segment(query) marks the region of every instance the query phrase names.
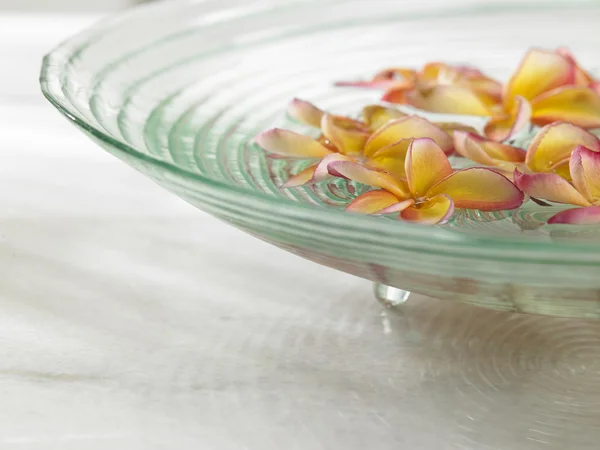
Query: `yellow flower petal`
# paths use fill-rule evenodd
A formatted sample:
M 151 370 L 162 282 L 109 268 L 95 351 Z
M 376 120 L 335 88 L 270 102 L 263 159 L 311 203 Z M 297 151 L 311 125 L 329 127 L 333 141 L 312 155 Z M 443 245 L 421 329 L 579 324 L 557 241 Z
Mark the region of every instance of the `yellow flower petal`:
M 365 144 L 371 133 L 362 123 L 346 117 L 324 114 L 321 121 L 321 128 L 324 135 L 338 150 L 342 154 L 358 154 L 362 153 Z
M 295 119 L 307 125 L 320 128 L 321 120 L 325 112 L 309 102 L 296 98 L 289 103 L 288 108 L 288 114 Z
M 557 121 L 571 122 L 575 125 L 585 128 L 595 128 L 600 127 L 600 96 L 595 90 L 585 87 L 563 87 L 548 92 L 536 98 L 531 102 L 532 110 L 532 122 L 541 126 Z
M 525 159 L 525 153 L 522 149 L 483 138 L 484 137 L 463 132 L 456 132 L 454 136 L 455 148 L 457 153 L 478 163 L 486 165 L 496 165 L 498 161 L 517 163 L 522 163 Z
M 357 197 L 346 207 L 346 211 L 367 214 L 375 214 L 391 206 L 399 203 L 398 198 L 393 194 L 385 190 L 374 190 L 363 194 Z
M 440 196 L 433 197 L 418 205 L 409 206 L 401 212 L 400 217 L 404 220 L 429 225 L 441 224 L 447 221 L 452 215 L 454 211 L 454 205 L 452 200 L 447 195 L 438 195 Z
M 461 123 L 453 122 L 434 122 L 434 124 L 440 128 L 452 137 L 456 131 L 461 131 L 466 132 L 477 135 L 478 133 L 476 129 L 470 126 Z
M 498 116 L 491 119 L 486 125 L 484 131 L 485 135 L 494 140 L 501 142 L 508 139 L 520 131 L 530 123 L 532 111 L 530 103 L 522 97 L 517 96 L 514 103 L 510 114 Z
M 472 134 L 458 131 L 454 133 L 454 140 L 455 150 L 457 154 L 480 164 L 491 166 L 495 165 L 494 159 L 491 158 L 483 148 L 479 140 L 476 140 Z
M 405 166 L 406 177 L 409 188 L 413 196 L 417 198 L 424 196 L 431 187 L 441 180 L 450 175 L 453 171 L 448 159 L 440 147 L 432 140 L 428 138 L 420 138 L 412 141 L 406 155 Z
M 356 182 L 383 189 L 395 195 L 399 201 L 409 198 L 409 192 L 405 181 L 387 173 L 369 169 L 355 162 L 341 161 L 337 161 L 328 165 L 329 173 L 335 176 L 343 177 Z
M 264 132 L 255 137 L 255 142 L 265 151 L 279 155 L 300 158 L 322 158 L 332 152 L 311 137 L 292 132 L 287 130 L 275 128 Z
M 561 86 L 565 86 L 573 83 L 574 79 L 574 74 L 572 65 L 568 59 L 555 52 L 536 49 L 532 49 L 524 57 L 516 71 L 511 77 L 506 89 L 505 96 L 505 108 L 508 112 L 512 109 L 516 96 L 521 96 L 530 101 L 541 94 Z
M 448 134 L 438 127 L 427 120 L 417 116 L 407 116 L 407 117 L 390 122 L 372 134 L 366 143 L 364 149 L 364 153 L 366 157 L 370 157 L 378 150 L 405 139 L 427 137 L 433 139 L 442 149 L 446 153 L 450 153 L 453 149 L 453 144 L 452 139 Z
M 583 195 L 592 203 L 597 203 L 600 199 L 600 152 L 593 151 L 583 146 L 579 146 L 572 152 L 570 163 L 570 172 L 574 185 L 582 195 Z
M 422 110 L 440 113 L 472 115 L 479 116 L 488 116 L 493 115 L 498 111 L 499 105 L 497 99 L 487 94 L 473 90 L 467 87 L 451 85 L 437 85 L 426 89 L 412 90 L 406 93 L 406 102 L 411 105 Z
M 373 130 L 376 130 L 382 126 L 393 120 L 399 119 L 408 116 L 404 113 L 395 108 L 380 106 L 382 105 L 370 105 L 363 108 L 362 113 L 364 123 Z
M 413 139 L 405 139 L 378 150 L 367 160 L 368 165 L 385 171 L 401 178 L 405 178 L 405 162 L 407 151 Z
M 432 187 L 427 193 L 428 197 L 445 194 L 452 198 L 456 207 L 486 211 L 505 210 L 517 208 L 522 204 L 524 195 L 508 178 L 493 170 L 484 168 L 469 168 L 462 170 L 456 171 Z
M 557 122 L 546 126 L 541 129 L 532 141 L 527 151 L 526 158 L 526 164 L 531 171 L 536 172 L 552 172 L 554 168 L 570 158 L 572 151 L 579 145 L 583 145 L 593 150 L 600 150 L 600 142 L 597 137 L 582 129 L 569 123 Z
M 525 174 L 515 171 L 514 180 L 516 185 L 525 193 L 533 197 L 559 203 L 572 204 L 580 206 L 589 206 L 590 204 L 584 196 L 580 193 L 568 181 L 554 173 L 545 173 Z
M 283 188 L 289 188 L 301 186 L 306 184 L 313 180 L 314 174 L 316 169 L 318 165 L 312 165 L 297 174 L 290 177 L 285 183 L 280 186 Z

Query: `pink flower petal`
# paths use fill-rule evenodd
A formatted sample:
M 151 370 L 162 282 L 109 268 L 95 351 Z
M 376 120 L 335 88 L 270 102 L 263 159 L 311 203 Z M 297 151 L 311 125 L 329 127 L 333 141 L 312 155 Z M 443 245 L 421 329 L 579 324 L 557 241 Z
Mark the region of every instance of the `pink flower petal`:
M 314 138 L 282 129 L 276 128 L 264 132 L 255 137 L 255 142 L 265 151 L 279 155 L 298 158 L 322 158 L 332 152 L 319 143 Z
M 357 197 L 346 207 L 346 211 L 367 214 L 382 214 L 390 212 L 398 212 L 412 204 L 412 199 L 407 201 L 399 202 L 397 197 L 391 193 L 385 190 L 374 190 L 363 194 Z
M 314 182 L 319 182 L 323 181 L 328 178 L 331 174 L 329 172 L 329 165 L 336 161 L 352 161 L 357 162 L 354 158 L 338 153 L 334 153 L 324 157 L 317 165 L 314 171 L 314 177 L 309 181 Z
M 574 84 L 577 86 L 588 86 L 595 82 L 594 78 L 582 68 L 580 67 L 571 51 L 567 48 L 564 47 L 556 49 L 556 53 L 566 58 L 572 65 L 574 69 Z
M 412 141 L 407 153 L 405 163 L 405 168 L 406 178 L 412 195 L 417 198 L 424 196 L 431 187 L 452 173 L 453 171 L 448 159 L 442 150 L 432 139 L 426 138 L 419 138 Z
M 476 167 L 457 171 L 448 176 L 435 185 L 427 193 L 428 197 L 445 194 L 452 198 L 456 207 L 486 211 L 507 210 L 519 207 L 523 203 L 524 195 L 508 178 L 494 170 Z
M 404 200 L 410 197 L 408 189 L 404 181 L 387 173 L 369 169 L 355 162 L 343 161 L 336 161 L 328 165 L 329 173 L 335 176 L 339 176 L 360 183 L 383 189 L 395 195 L 399 201 Z
M 570 169 L 570 174 L 574 185 L 579 191 L 583 195 L 592 203 L 594 203 L 600 200 L 600 152 L 593 151 L 583 146 L 578 146 L 572 153 L 569 165 Z
M 407 117 L 389 122 L 371 135 L 364 147 L 364 155 L 369 158 L 378 150 L 405 139 L 427 137 L 433 139 L 442 149 L 447 154 L 451 153 L 453 149 L 453 143 L 452 138 L 448 134 L 438 127 L 424 118 L 417 116 L 407 116 Z
M 296 98 L 290 102 L 288 109 L 288 114 L 295 119 L 307 125 L 320 128 L 321 120 L 325 112 L 309 102 Z
M 558 203 L 572 204 L 580 206 L 589 206 L 587 199 L 572 186 L 568 181 L 556 174 L 552 173 L 546 173 L 524 174 L 515 169 L 514 180 L 516 186 L 529 196 Z
M 360 80 L 358 81 L 340 81 L 333 84 L 338 87 L 350 87 L 372 89 L 390 89 L 398 85 L 398 80 Z
M 440 195 L 431 198 L 420 204 L 407 207 L 401 212 L 400 216 L 403 220 L 428 225 L 442 224 L 448 220 L 454 212 L 454 205 L 452 199 L 448 196 L 444 195 Z
M 531 142 L 527 151 L 526 158 L 526 163 L 530 170 L 534 172 L 550 172 L 562 162 L 569 159 L 572 152 L 578 145 L 583 145 L 593 150 L 600 150 L 600 142 L 597 137 L 586 131 L 572 124 L 563 122 L 556 122 L 542 128 Z
M 589 206 L 591 207 L 576 208 L 563 211 L 551 217 L 548 221 L 549 224 L 577 224 L 581 225 L 596 224 L 600 224 L 600 206 Z
M 485 126 L 484 133 L 492 140 L 500 142 L 504 141 L 515 135 L 523 129 L 530 123 L 532 111 L 530 103 L 521 96 L 516 96 L 513 108 L 510 114 L 496 117 L 491 119 Z

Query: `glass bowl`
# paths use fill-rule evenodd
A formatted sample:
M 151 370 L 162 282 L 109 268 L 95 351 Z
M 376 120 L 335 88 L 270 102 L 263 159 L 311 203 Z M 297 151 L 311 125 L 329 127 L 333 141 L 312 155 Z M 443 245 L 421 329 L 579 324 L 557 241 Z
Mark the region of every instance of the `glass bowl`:
M 430 60 L 473 64 L 493 76 L 504 80 L 529 46 L 570 46 L 585 67 L 595 68 L 600 46 L 600 34 L 581 32 L 593 29 L 600 20 L 600 5 L 594 1 L 523 1 L 518 3 L 469 1 L 398 2 L 390 0 L 196 1 L 154 3 L 109 19 L 60 45 L 44 59 L 40 82 L 45 96 L 60 112 L 106 150 L 197 207 L 257 237 L 313 261 L 374 281 L 377 298 L 393 305 L 405 301 L 409 291 L 500 310 L 573 317 L 600 317 L 600 228 L 543 224 L 557 210 L 528 203 L 516 211 L 491 213 L 458 211 L 447 225 L 431 227 L 415 225 L 387 218 L 355 215 L 342 211 L 345 204 L 365 187 L 337 179 L 309 187 L 285 189 L 279 187 L 288 175 L 309 163 L 270 158 L 252 142 L 256 133 L 275 126 L 305 131 L 285 115 L 286 104 L 293 96 L 308 99 L 327 109 L 345 114 L 357 112 L 362 105 L 378 101 L 379 93 L 335 87 L 333 81 L 366 77 L 382 67 L 397 65 L 417 67 Z

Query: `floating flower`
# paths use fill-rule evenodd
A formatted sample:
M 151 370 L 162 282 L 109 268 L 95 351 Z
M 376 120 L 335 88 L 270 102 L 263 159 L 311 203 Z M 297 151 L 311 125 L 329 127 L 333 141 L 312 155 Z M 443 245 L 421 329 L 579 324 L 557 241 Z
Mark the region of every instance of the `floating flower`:
M 485 129 L 486 135 L 495 140 L 500 141 L 507 139 L 529 122 L 540 127 L 556 121 L 570 122 L 584 128 L 600 127 L 600 96 L 596 90 L 596 83 L 591 76 L 579 66 L 570 52 L 565 49 L 551 51 L 531 49 L 525 56 L 505 87 L 503 95 L 503 103 L 504 113 L 497 115 L 490 120 Z
M 477 69 L 466 66 L 452 66 L 444 63 L 437 62 L 426 64 L 420 72 L 409 69 L 401 68 L 393 68 L 380 71 L 371 81 L 345 82 L 337 82 L 337 86 L 346 86 L 387 89 L 381 100 L 393 103 L 410 105 L 420 109 L 441 113 L 462 114 L 486 116 L 494 115 L 502 110 L 501 105 L 502 88 L 500 83 L 486 76 Z
M 547 223 L 556 224 L 600 224 L 600 152 L 592 150 L 580 144 L 572 151 L 568 165 L 570 172 L 570 182 L 556 173 L 546 173 L 524 174 L 516 170 L 514 176 L 515 184 L 524 192 L 532 197 L 545 199 L 552 202 L 576 205 L 581 207 L 560 212 L 549 219 Z
M 401 171 L 403 163 L 411 138 L 430 137 L 449 155 L 453 150 L 453 141 L 448 133 L 425 119 L 417 116 L 406 116 L 395 120 L 389 121 L 372 133 L 365 123 L 323 112 L 320 116 L 320 128 L 324 136 L 317 139 L 290 131 L 281 129 L 272 129 L 262 133 L 255 138 L 256 143 L 266 151 L 277 155 L 298 158 L 315 158 L 321 160 L 288 179 L 282 187 L 293 187 L 324 180 L 329 176 L 327 165 L 334 161 L 353 161 L 381 170 Z M 302 112 L 294 111 L 294 117 L 302 117 L 304 122 L 316 124 L 317 112 L 304 105 Z M 372 123 L 383 120 L 384 111 L 374 108 L 363 112 Z
M 538 132 L 528 147 L 525 161 L 527 170 L 531 172 L 548 173 L 555 173 L 570 181 L 571 177 L 571 172 L 569 167 L 569 163 L 573 151 L 580 145 L 584 146 L 595 151 L 600 151 L 600 141 L 597 137 L 581 128 L 570 123 L 562 122 L 556 122 L 545 126 Z
M 353 161 L 336 161 L 328 164 L 328 170 L 333 175 L 342 177 L 378 188 L 356 197 L 347 207 L 348 211 L 370 214 L 399 213 L 401 218 L 407 221 L 429 224 L 438 224 L 447 221 L 453 213 L 455 207 L 490 211 L 512 209 L 519 207 L 523 201 L 523 193 L 507 178 L 494 170 L 483 168 L 471 168 L 453 171 L 445 153 L 436 142 L 428 138 L 409 139 L 406 156 L 402 161 L 402 170 L 398 169 L 400 164 L 389 164 L 386 172 L 371 169 Z
M 543 126 L 556 121 L 570 122 L 586 129 L 600 127 L 600 83 L 581 67 L 568 49 L 560 48 L 554 51 L 535 49 L 529 50 L 505 86 L 486 76 L 477 69 L 464 66 L 452 66 L 442 63 L 427 64 L 420 72 L 402 68 L 387 69 L 379 73 L 370 81 L 336 83 L 342 86 L 370 87 L 387 89 L 382 99 L 389 102 L 408 104 L 430 112 L 487 116 L 492 116 L 485 128 L 485 135 L 496 141 L 505 141 L 531 123 L 538 126 Z

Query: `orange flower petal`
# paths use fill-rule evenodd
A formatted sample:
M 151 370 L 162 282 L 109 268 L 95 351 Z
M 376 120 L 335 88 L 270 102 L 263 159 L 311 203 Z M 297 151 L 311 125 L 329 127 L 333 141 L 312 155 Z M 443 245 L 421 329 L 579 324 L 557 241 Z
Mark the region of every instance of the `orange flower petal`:
M 403 178 L 406 176 L 405 169 L 405 160 L 408 149 L 413 139 L 405 139 L 383 148 L 375 152 L 368 160 L 369 165 L 385 171 L 399 177 Z
M 363 108 L 362 113 L 364 123 L 369 126 L 372 130 L 376 130 L 382 126 L 393 120 L 399 119 L 407 116 L 408 115 L 395 108 L 386 107 L 379 105 L 370 105 Z
M 395 195 L 399 201 L 409 197 L 409 191 L 404 181 L 387 173 L 369 169 L 355 162 L 343 161 L 337 161 L 328 165 L 329 173 L 335 176 L 340 176 L 359 183 L 364 184 L 383 189 Z
M 507 210 L 519 207 L 523 201 L 523 193 L 507 178 L 494 170 L 483 168 L 470 168 L 454 172 L 431 188 L 427 193 L 428 196 L 446 194 L 452 198 L 457 208 L 478 209 L 484 211 Z
M 404 104 L 408 103 L 407 98 L 408 93 L 414 90 L 414 85 L 401 85 L 399 86 L 393 86 L 388 89 L 381 97 L 381 101 L 387 102 L 395 104 Z
M 301 186 L 306 184 L 312 181 L 314 176 L 317 165 L 313 165 L 308 167 L 297 174 L 290 177 L 285 183 L 280 186 L 283 188 L 289 188 Z
M 454 136 L 455 148 L 456 152 L 463 156 L 481 164 L 494 165 L 499 161 L 518 163 L 524 162 L 525 158 L 525 151 L 519 148 L 486 139 L 480 136 L 468 133 L 460 132 L 456 132 Z
M 563 87 L 548 92 L 536 98 L 531 102 L 532 110 L 532 122 L 538 125 L 545 125 L 555 121 L 565 121 L 584 128 L 593 128 L 600 127 L 600 96 L 595 90 L 585 87 Z
M 520 131 L 530 123 L 532 111 L 530 103 L 522 97 L 517 96 L 513 104 L 513 108 L 510 114 L 492 118 L 486 125 L 484 131 L 485 135 L 494 140 L 501 142 L 508 139 Z
M 467 87 L 450 85 L 437 85 L 426 89 L 416 90 L 412 90 L 406 93 L 406 102 L 411 105 L 422 110 L 440 113 L 472 115 L 479 116 L 489 116 L 494 114 L 498 108 L 498 104 L 497 100 L 491 96 L 481 92 L 476 91 Z
M 263 132 L 255 137 L 255 142 L 265 151 L 279 155 L 300 158 L 322 158 L 332 152 L 311 137 L 292 132 L 292 131 L 276 128 Z
M 548 224 L 578 224 L 583 225 L 596 224 L 600 224 L 600 206 L 589 206 L 591 207 L 576 208 L 563 211 L 555 215 L 548 220 Z
M 570 158 L 572 151 L 579 145 L 583 145 L 593 150 L 600 150 L 600 142 L 597 137 L 576 126 L 569 123 L 557 122 L 546 126 L 541 129 L 532 141 L 527 151 L 526 158 L 526 164 L 531 171 L 536 172 L 551 172 L 554 168 Z
M 370 135 L 370 133 L 362 123 L 342 116 L 335 116 L 328 114 L 324 114 L 321 121 L 321 128 L 324 135 L 341 153 L 348 154 L 358 154 L 362 153 L 363 148 Z
M 405 139 L 427 137 L 432 139 L 443 149 L 445 153 L 450 153 L 453 149 L 453 144 L 452 139 L 448 134 L 438 127 L 427 120 L 417 116 L 407 116 L 407 117 L 390 122 L 372 134 L 366 143 L 364 149 L 364 153 L 366 157 L 370 157 L 378 150 Z
M 445 178 L 453 172 L 452 168 L 446 156 L 442 150 L 432 139 L 426 138 L 420 138 L 412 141 L 406 155 L 405 166 L 406 177 L 409 188 L 413 196 L 418 198 L 424 196 L 431 187 L 441 180 Z
M 440 195 L 431 198 L 418 205 L 409 206 L 401 212 L 400 217 L 404 220 L 428 225 L 432 225 L 444 223 L 451 217 L 454 212 L 454 205 L 452 199 L 445 195 Z
M 516 71 L 510 79 L 505 92 L 505 110 L 511 110 L 515 101 L 516 96 L 521 96 L 530 101 L 539 95 L 558 87 L 573 84 L 574 80 L 574 73 L 573 66 L 568 59 L 555 52 L 536 49 L 531 49 L 524 57 Z
M 384 212 L 392 206 L 397 209 L 399 205 L 406 207 L 410 206 L 412 203 L 412 199 L 404 202 L 399 202 L 397 197 L 391 193 L 385 190 L 374 190 L 363 194 L 357 197 L 346 207 L 346 211 L 367 214 L 375 214 Z M 388 211 L 392 213 L 396 211 Z
M 582 194 L 577 191 L 568 181 L 554 173 L 546 173 L 524 174 L 515 169 L 514 180 L 515 184 L 525 193 L 533 197 L 559 203 L 573 204 L 580 206 L 589 206 L 589 203 Z
M 572 153 L 569 165 L 570 167 L 570 173 L 574 185 L 582 195 L 584 195 L 592 204 L 600 200 L 600 152 L 593 151 L 583 146 L 578 146 Z
M 321 120 L 325 112 L 309 102 L 296 98 L 294 98 L 288 106 L 288 114 L 295 119 L 307 125 L 320 128 Z

